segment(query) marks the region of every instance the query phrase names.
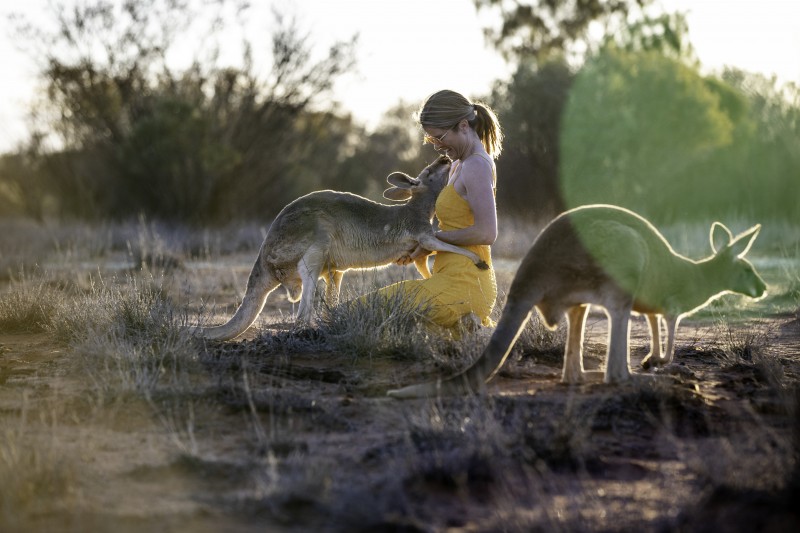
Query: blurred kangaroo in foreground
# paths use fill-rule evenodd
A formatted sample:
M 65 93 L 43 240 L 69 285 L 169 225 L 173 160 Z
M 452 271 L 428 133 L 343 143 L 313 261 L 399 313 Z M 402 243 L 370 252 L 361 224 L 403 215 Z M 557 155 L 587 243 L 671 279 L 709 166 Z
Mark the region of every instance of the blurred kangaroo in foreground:
M 698 262 L 677 254 L 655 227 L 638 215 L 625 209 L 608 205 L 588 205 L 562 213 L 542 231 L 523 260 L 508 291 L 507 301 L 496 329 L 483 353 L 471 367 L 451 378 L 389 391 L 389 395 L 400 398 L 463 393 L 477 390 L 500 369 L 535 307 L 549 328 L 554 330 L 562 314 L 566 314 L 568 326 L 562 382 L 576 383 L 599 378 L 603 373 L 584 371 L 582 356 L 583 332 L 587 312 L 591 303 L 605 308 L 609 321 L 609 338 L 604 381 L 608 383 L 630 380 L 628 335 L 630 313 L 635 312 L 646 315 L 652 339 L 651 353 L 642 362 L 644 367 L 669 363 L 673 357 L 675 334 L 679 320 L 697 310 L 724 293 L 733 292 L 756 298 L 765 294 L 766 284 L 744 257 L 758 234 L 760 224 L 734 238 L 725 226 L 717 222 L 712 225 L 710 236 L 713 255 Z M 666 349 L 661 349 L 659 316 L 665 320 L 667 333 Z
M 311 319 L 316 281 L 321 277 L 326 281 L 325 302 L 331 306 L 337 305 L 343 273 L 350 269 L 372 268 L 391 264 L 418 244 L 427 250 L 458 253 L 469 257 L 478 268 L 487 269 L 488 265 L 472 252 L 437 239 L 431 226 L 437 197 L 446 184 L 451 163 L 446 157 L 440 157 L 414 178 L 400 172 L 391 173 L 386 180 L 394 186 L 383 191 L 384 198 L 406 202 L 392 205 L 381 204 L 353 194 L 328 190 L 312 192 L 293 201 L 280 212 L 269 229 L 249 277 L 242 303 L 231 319 L 224 325 L 201 328 L 200 334 L 208 339 L 225 340 L 239 336 L 255 321 L 271 292 L 280 285 L 286 287 L 291 302 L 300 301 L 297 319 L 307 321 Z M 425 256 L 415 259 L 415 265 L 424 278 L 431 276 Z

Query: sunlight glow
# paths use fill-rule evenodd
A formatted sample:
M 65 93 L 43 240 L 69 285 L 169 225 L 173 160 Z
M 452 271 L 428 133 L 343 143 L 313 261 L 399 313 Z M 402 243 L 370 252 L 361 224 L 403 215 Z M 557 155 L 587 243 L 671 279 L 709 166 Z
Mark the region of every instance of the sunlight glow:
M 800 32 L 796 31 L 800 24 L 800 1 L 791 0 L 661 0 L 662 5 L 669 11 L 686 12 L 690 40 L 704 68 L 711 71 L 719 71 L 725 66 L 734 66 L 743 70 L 777 76 L 779 81 L 800 83 Z
M 475 99 L 488 94 L 495 80 L 507 78 L 511 71 L 497 52 L 487 46 L 481 29 L 495 23 L 487 11 L 476 12 L 472 0 L 377 2 L 369 0 L 297 0 L 291 3 L 287 14 L 295 17 L 300 28 L 306 30 L 319 50 L 324 50 L 337 40 L 346 40 L 356 33 L 360 34 L 356 73 L 341 78 L 334 91 L 342 112 L 351 112 L 356 120 L 373 128 L 386 110 L 401 101 L 415 105 L 435 90 L 449 87 Z M 800 17 L 800 3 L 796 0 L 660 0 L 666 10 L 687 12 L 691 41 L 705 70 L 716 73 L 725 65 L 733 65 L 748 71 L 777 76 L 778 80 L 800 82 L 800 32 L 796 31 Z M 0 32 L 0 53 L 3 60 L 3 75 L 0 79 L 0 152 L 12 149 L 26 134 L 26 111 L 33 105 L 36 90 L 34 66 L 12 40 L 7 15 L 18 11 L 34 18 L 47 4 L 48 0 L 32 0 L 25 3 L 3 3 L 0 8 L 4 31 Z M 268 50 L 267 34 L 272 18 L 270 6 L 266 3 L 254 3 L 249 30 L 255 44 L 262 42 L 262 51 Z M 241 35 L 232 35 L 231 39 L 239 43 Z

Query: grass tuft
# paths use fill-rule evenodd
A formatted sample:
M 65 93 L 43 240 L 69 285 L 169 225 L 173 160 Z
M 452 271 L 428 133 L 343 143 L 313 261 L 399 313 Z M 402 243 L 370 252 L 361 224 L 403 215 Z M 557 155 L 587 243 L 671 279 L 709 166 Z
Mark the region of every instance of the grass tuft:
M 49 327 L 53 334 L 67 344 L 76 355 L 98 391 L 108 394 L 123 392 L 139 392 L 148 397 L 162 384 L 172 386 L 178 394 L 185 387 L 188 377 L 187 373 L 197 359 L 197 349 L 187 329 L 188 318 L 174 307 L 164 294 L 162 288 L 154 278 L 141 279 L 128 277 L 124 283 L 116 281 L 106 282 L 102 277 L 94 281 L 89 292 L 77 298 L 62 302 Z
M 27 531 L 36 516 L 51 511 L 73 491 L 75 483 L 75 474 L 73 465 L 59 452 L 52 420 L 47 422 L 49 431 L 43 436 L 37 433 L 27 419 L 27 400 L 23 400 L 24 405 L 20 418 L 14 421 L 4 421 L 5 426 L 0 432 L 0 515 L 0 531 Z
M 721 323 L 718 327 L 722 338 L 721 347 L 725 359 L 730 365 L 739 366 L 751 366 L 755 371 L 758 380 L 766 384 L 773 390 L 777 392 L 785 392 L 784 381 L 785 375 L 783 365 L 770 349 L 775 332 L 769 327 L 754 325 L 749 327 L 733 326 L 727 323 Z
M 53 314 L 53 303 L 59 300 L 58 291 L 53 289 L 42 279 L 27 278 L 23 276 L 19 279 L 14 281 L 0 299 L 0 330 L 9 333 L 31 333 L 43 331 L 48 327 L 52 320 Z
M 418 305 L 399 291 L 391 295 L 374 292 L 331 309 L 323 310 L 318 332 L 324 337 L 329 348 L 355 359 L 377 357 L 387 357 L 397 360 L 417 360 L 432 357 L 440 346 L 441 336 L 434 333 L 437 327 L 427 318 L 425 305 Z
M 561 365 L 566 343 L 566 325 L 564 321 L 555 330 L 551 330 L 545 326 L 538 314 L 534 312 L 525 326 L 513 348 L 512 353 L 520 357 L 530 357 L 538 362 Z

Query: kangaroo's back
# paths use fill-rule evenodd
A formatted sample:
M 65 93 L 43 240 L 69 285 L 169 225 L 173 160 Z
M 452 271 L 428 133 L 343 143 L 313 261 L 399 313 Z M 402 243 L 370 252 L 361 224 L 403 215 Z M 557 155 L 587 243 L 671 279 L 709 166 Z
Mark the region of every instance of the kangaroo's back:
M 295 264 L 312 245 L 323 250 L 327 261 L 350 268 L 367 268 L 393 261 L 409 249 L 411 241 L 430 228 L 436 199 L 446 183 L 450 161 L 441 157 L 423 170 L 417 178 L 403 177 L 401 187 L 392 187 L 384 193 L 385 197 L 400 201 L 393 204 L 380 203 L 352 193 L 329 190 L 316 191 L 303 196 L 290 203 L 278 214 L 269 231 L 262 246 L 265 261 L 272 264 Z M 405 180 L 412 180 L 410 187 Z
M 585 261 L 590 262 L 621 289 L 636 299 L 650 298 L 648 287 L 663 285 L 671 275 L 680 275 L 680 265 L 691 261 L 678 255 L 655 227 L 641 216 L 623 208 L 607 205 L 592 205 L 574 209 L 565 214 L 570 223 L 573 242 L 572 246 L 579 249 Z
M 540 234 L 522 262 L 508 295 L 531 293 L 521 287 L 536 286 L 536 300 L 531 305 L 541 304 L 539 309 L 548 323 L 553 327 L 559 320 L 564 308 L 581 303 L 592 303 L 603 305 L 609 296 L 635 295 L 641 286 L 648 269 L 672 261 L 674 254 L 666 241 L 651 224 L 636 214 L 616 206 L 592 205 L 577 208 L 563 213 L 553 220 Z

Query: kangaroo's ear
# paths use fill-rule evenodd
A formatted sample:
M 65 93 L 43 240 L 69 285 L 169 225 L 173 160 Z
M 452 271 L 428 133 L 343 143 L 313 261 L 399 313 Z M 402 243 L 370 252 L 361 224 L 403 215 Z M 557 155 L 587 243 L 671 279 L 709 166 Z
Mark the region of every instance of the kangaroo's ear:
M 383 192 L 383 197 L 390 200 L 401 201 L 408 200 L 412 195 L 409 189 L 394 187 L 390 187 Z
M 749 250 L 760 231 L 761 225 L 759 224 L 747 230 L 736 237 L 730 245 L 731 247 L 732 253 L 738 257 L 743 257 Z
M 715 254 L 726 248 L 731 242 L 733 238 L 729 229 L 723 224 L 719 222 L 713 222 L 710 233 L 710 241 L 712 249 Z
M 394 186 L 398 188 L 405 189 L 409 189 L 416 186 L 420 185 L 420 179 L 412 177 L 402 172 L 394 172 L 387 177 L 387 182 Z

